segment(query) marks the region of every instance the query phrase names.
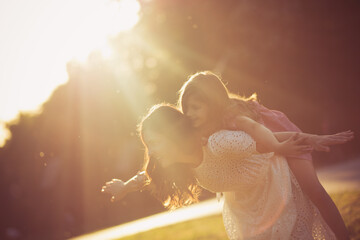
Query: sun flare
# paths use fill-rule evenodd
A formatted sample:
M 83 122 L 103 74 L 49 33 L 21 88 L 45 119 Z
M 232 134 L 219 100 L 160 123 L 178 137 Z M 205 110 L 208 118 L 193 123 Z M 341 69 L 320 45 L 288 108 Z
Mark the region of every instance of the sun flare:
M 70 56 L 81 59 L 87 56 L 92 49 L 106 49 L 107 41 L 107 37 L 112 36 L 122 31 L 130 30 L 139 20 L 138 12 L 140 11 L 140 4 L 135 0 L 123 0 L 119 1 L 111 0 L 104 1 L 94 0 L 91 1 L 87 0 L 85 1 L 78 1 L 72 6 L 73 12 L 68 12 L 65 8 L 63 13 L 69 16 L 66 21 L 67 29 L 63 30 L 61 42 L 66 42 L 69 46 L 68 51 Z
M 51 0 L 47 1 L 37 0 L 31 1 L 21 0 L 0 2 L 0 33 L 2 37 L 0 41 L 0 91 L 0 122 L 8 121 L 14 119 L 20 111 L 35 111 L 51 94 L 54 89 L 67 81 L 66 63 L 70 60 L 84 61 L 93 50 L 100 51 L 104 57 L 111 55 L 111 50 L 107 44 L 108 38 L 122 31 L 130 30 L 139 20 L 140 3 L 136 0 Z

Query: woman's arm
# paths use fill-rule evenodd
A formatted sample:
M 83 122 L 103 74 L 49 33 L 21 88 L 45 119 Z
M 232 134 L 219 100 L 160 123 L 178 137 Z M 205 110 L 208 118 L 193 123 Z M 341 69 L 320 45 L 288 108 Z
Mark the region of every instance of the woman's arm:
M 236 119 L 237 125 L 239 130 L 242 130 L 249 134 L 257 143 L 257 145 L 262 146 L 261 151 L 264 152 L 274 152 L 281 155 L 286 156 L 291 155 L 295 155 L 309 152 L 313 150 L 310 146 L 302 144 L 300 142 L 304 140 L 298 137 L 299 133 L 291 133 L 292 135 L 291 137 L 289 134 L 287 139 L 281 142 L 278 141 L 278 140 L 270 130 L 263 125 L 255 121 L 250 118 L 243 116 L 237 116 Z
M 150 181 L 145 171 L 141 172 L 140 172 L 136 175 L 127 181 L 125 182 L 119 179 L 112 179 L 112 181 L 107 182 L 105 186 L 103 186 L 101 191 L 112 195 L 111 201 L 113 202 L 117 200 L 119 200 L 126 196 L 128 193 L 137 191 L 145 189 L 150 187 Z

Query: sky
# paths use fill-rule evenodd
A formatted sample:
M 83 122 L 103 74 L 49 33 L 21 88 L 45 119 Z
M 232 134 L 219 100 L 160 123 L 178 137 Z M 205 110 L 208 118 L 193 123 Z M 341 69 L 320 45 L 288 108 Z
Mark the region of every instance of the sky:
M 5 139 L 10 137 L 9 132 L 5 127 L 5 123 L 16 119 L 20 111 L 36 112 L 41 104 L 48 99 L 54 89 L 67 81 L 66 63 L 71 60 L 84 61 L 90 52 L 94 50 L 100 51 L 106 56 L 111 51 L 106 40 L 117 33 L 131 29 L 138 21 L 139 17 L 140 5 L 136 0 L 14 0 L 0 0 L 0 113 L 0 148 L 5 143 Z

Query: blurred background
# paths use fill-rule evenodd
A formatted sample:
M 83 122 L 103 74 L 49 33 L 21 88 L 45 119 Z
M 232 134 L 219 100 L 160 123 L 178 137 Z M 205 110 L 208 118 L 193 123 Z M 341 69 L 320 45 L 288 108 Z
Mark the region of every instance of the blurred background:
M 0 239 L 63 239 L 141 218 L 164 210 L 160 204 L 146 192 L 133 193 L 117 203 L 110 203 L 110 198 L 100 193 L 102 185 L 113 178 L 127 179 L 135 175 L 143 160 L 143 148 L 137 135 L 136 126 L 140 119 L 153 104 L 165 101 L 175 104 L 178 91 L 189 75 L 202 70 L 211 70 L 221 75 L 231 91 L 247 97 L 256 92 L 261 103 L 269 108 L 282 111 L 306 133 L 327 134 L 350 129 L 355 132 L 355 139 L 346 145 L 333 147 L 331 153 L 314 153 L 316 168 L 356 158 L 360 153 L 358 134 L 360 130 L 360 2 L 355 0 L 338 1 L 334 0 L 271 0 L 267 1 L 247 0 L 119 0 L 25 1 L 4 1 L 0 2 L 0 139 L 0 182 L 1 206 Z M 214 196 L 204 191 L 203 199 Z

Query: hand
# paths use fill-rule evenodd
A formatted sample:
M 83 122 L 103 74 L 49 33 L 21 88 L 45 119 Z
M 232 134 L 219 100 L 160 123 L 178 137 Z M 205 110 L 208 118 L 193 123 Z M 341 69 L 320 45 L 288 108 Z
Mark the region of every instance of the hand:
M 348 130 L 343 132 L 338 133 L 329 135 L 316 135 L 312 137 L 307 138 L 306 142 L 312 146 L 316 151 L 323 151 L 327 152 L 331 151 L 329 146 L 334 145 L 343 144 L 353 139 L 354 138 L 354 134 L 352 131 Z
M 127 189 L 124 182 L 122 180 L 116 179 L 112 179 L 112 181 L 106 182 L 106 185 L 102 187 L 102 192 L 111 194 L 112 195 L 111 202 L 113 202 L 122 198 L 128 193 Z
M 103 186 L 101 191 L 112 195 L 111 201 L 113 202 L 121 199 L 126 196 L 129 192 L 137 191 L 142 189 L 147 185 L 150 183 L 149 177 L 148 176 L 144 170 L 143 172 L 139 172 L 133 177 L 126 182 L 121 181 L 123 180 L 117 179 L 112 179 L 112 181 L 107 182 L 105 186 Z
M 304 144 L 307 139 L 306 137 L 300 137 L 299 133 L 297 133 L 285 141 L 280 143 L 281 146 L 278 152 L 282 155 L 285 156 L 294 155 L 298 155 L 311 152 L 313 151 L 313 147 L 307 144 Z

